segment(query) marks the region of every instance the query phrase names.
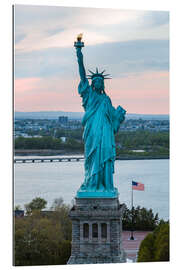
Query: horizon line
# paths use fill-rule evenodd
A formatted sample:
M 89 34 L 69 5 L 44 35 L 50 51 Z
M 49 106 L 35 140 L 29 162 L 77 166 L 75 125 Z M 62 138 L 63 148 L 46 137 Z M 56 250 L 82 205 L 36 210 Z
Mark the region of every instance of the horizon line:
M 40 111 L 14 111 L 14 113 L 34 113 L 49 112 L 57 112 L 72 113 L 86 113 L 82 111 L 69 111 L 53 110 L 42 110 Z M 129 112 L 131 113 L 125 113 L 128 114 L 137 114 L 152 115 L 171 115 L 168 113 L 162 113 L 164 114 L 160 113 L 133 113 Z

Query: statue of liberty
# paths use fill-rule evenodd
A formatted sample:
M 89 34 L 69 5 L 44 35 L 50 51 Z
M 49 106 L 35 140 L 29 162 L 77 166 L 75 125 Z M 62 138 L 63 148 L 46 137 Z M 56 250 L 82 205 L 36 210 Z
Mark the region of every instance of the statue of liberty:
M 110 79 L 108 74 L 104 74 L 105 70 L 100 73 L 96 67 L 96 73 L 89 70 L 90 74 L 86 76 L 86 71 L 83 62 L 82 46 L 83 48 L 85 43 L 81 42 L 82 37 L 81 34 L 77 37 L 77 42 L 74 43 L 76 50 L 79 68 L 80 80 L 78 91 L 82 99 L 82 105 L 85 111 L 84 116 L 82 120 L 82 124 L 84 128 L 83 139 L 85 148 L 84 150 L 85 162 L 84 166 L 85 170 L 85 176 L 84 181 L 77 193 L 77 197 L 117 197 L 117 189 L 114 187 L 113 182 L 114 164 L 116 156 L 115 145 L 115 139 L 114 134 L 118 132 L 120 125 L 124 119 L 126 111 L 119 105 L 116 110 L 112 105 L 110 98 L 105 94 L 104 79 Z M 88 79 L 92 80 L 90 86 Z

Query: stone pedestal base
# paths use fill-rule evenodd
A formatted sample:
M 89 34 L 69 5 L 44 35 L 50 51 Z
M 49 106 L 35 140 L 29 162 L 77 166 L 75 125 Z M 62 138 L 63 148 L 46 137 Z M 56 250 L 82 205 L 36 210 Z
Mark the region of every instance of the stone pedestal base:
M 119 263 L 126 262 L 126 256 L 124 251 L 122 247 L 122 242 L 121 238 L 122 234 L 122 217 L 124 206 L 119 204 L 118 198 L 76 198 L 76 204 L 71 210 L 69 215 L 72 221 L 72 245 L 71 256 L 67 264 L 85 264 L 108 263 Z

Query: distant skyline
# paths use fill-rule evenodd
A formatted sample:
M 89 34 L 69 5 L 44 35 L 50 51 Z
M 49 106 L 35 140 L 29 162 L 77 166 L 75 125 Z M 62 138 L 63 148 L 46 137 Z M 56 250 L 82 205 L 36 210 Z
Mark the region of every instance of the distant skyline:
M 126 109 L 128 113 L 149 114 L 169 114 L 169 12 L 165 11 L 138 11 L 115 9 L 81 8 L 72 7 L 56 7 L 15 5 L 15 92 L 14 96 L 15 100 L 15 111 L 31 112 L 36 111 L 67 111 L 82 112 L 81 99 L 77 91 L 79 80 L 78 68 L 75 51 L 73 43 L 80 32 L 84 33 L 83 39 L 85 43 L 85 48 L 83 48 L 84 60 L 87 73 L 89 69 L 93 70 L 97 67 L 101 70 L 106 69 L 106 72 L 111 74 L 112 80 L 105 80 L 105 91 L 111 98 L 112 102 L 115 107 L 120 105 Z

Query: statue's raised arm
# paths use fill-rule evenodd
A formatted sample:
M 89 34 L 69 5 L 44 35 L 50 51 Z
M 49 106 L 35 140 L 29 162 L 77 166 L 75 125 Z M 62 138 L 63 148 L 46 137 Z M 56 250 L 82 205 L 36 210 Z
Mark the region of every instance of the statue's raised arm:
M 74 43 L 75 48 L 76 46 L 76 51 L 78 62 L 79 68 L 79 72 L 81 80 L 81 81 L 85 82 L 86 78 L 86 74 L 83 61 L 83 55 L 81 50 L 83 46 L 84 48 L 84 42 L 81 42 L 82 36 L 82 34 L 79 34 L 77 37 L 77 42 Z

